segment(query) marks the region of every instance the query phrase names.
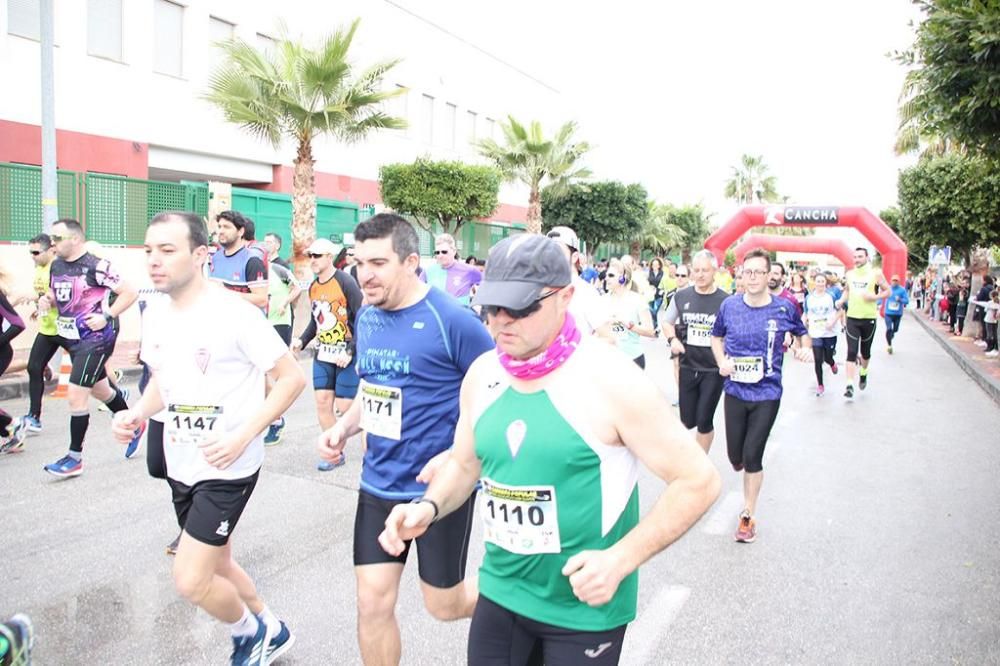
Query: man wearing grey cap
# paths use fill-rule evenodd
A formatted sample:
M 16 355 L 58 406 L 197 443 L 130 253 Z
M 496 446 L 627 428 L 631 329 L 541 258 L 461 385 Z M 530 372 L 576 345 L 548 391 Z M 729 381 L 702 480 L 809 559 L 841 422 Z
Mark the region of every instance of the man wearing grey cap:
M 486 547 L 468 645 L 468 663 L 528 664 L 542 657 L 546 663 L 618 664 L 626 626 L 636 615 L 638 566 L 679 538 L 696 522 L 719 494 L 718 472 L 676 418 L 651 380 L 636 366 L 610 346 L 581 334 L 569 309 L 574 290 L 571 271 L 557 242 L 539 235 L 521 235 L 503 240 L 491 250 L 483 281 L 473 303 L 482 305 L 496 336 L 497 350 L 483 353 L 469 369 L 462 386 L 459 418 L 451 454 L 419 501 L 392 509 L 379 540 L 388 553 L 400 552 L 405 541 L 421 535 L 428 526 L 463 505 L 478 481 L 481 485 L 480 511 Z M 647 516 L 640 521 L 637 484 L 639 461 L 670 485 Z
M 566 226 L 555 226 L 547 233 L 547 237 L 558 242 L 571 266 L 574 290 L 569 309 L 581 332 L 585 334 L 594 334 L 611 343 L 615 342 L 611 324 L 611 315 L 596 288 L 585 281 L 579 275 L 581 259 L 579 239 L 574 230 Z

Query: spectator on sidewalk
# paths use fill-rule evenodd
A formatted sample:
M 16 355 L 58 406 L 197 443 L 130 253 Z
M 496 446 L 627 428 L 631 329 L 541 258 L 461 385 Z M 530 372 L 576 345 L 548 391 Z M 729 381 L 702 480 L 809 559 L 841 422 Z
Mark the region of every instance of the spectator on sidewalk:
M 995 289 L 989 293 L 989 301 L 976 299 L 975 304 L 984 309 L 984 322 L 986 347 L 985 354 L 989 357 L 997 357 L 1000 353 L 998 350 L 998 320 L 1000 320 L 1000 293 Z
M 977 328 L 975 344 L 982 347 L 987 347 L 987 342 L 985 333 L 984 318 L 986 309 L 978 303 L 982 302 L 990 301 L 990 294 L 994 289 L 994 281 L 993 277 L 985 274 L 983 284 L 974 298 L 975 308 L 973 315 L 973 321 L 980 324 Z

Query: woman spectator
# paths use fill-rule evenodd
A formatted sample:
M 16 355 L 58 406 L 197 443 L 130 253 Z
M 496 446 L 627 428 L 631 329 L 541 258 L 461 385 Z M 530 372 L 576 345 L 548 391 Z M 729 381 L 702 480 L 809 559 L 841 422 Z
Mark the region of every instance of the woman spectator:
M 654 289 L 653 298 L 649 304 L 651 316 L 655 327 L 657 320 L 657 314 L 663 305 L 664 293 L 661 284 L 664 276 L 662 259 L 655 257 L 650 263 L 647 277 L 649 284 Z

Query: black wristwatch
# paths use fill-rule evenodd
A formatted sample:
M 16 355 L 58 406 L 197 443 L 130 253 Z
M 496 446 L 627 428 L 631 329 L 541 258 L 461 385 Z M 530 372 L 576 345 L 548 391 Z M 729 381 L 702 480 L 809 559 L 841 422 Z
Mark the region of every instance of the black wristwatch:
M 672 343 L 673 340 L 676 339 L 675 336 L 668 336 L 667 339 L 668 344 Z
M 414 504 L 424 503 L 428 503 L 432 506 L 434 513 L 431 522 L 432 523 L 436 522 L 440 513 L 439 507 L 436 502 L 428 498 L 424 497 L 416 498 L 410 501 Z

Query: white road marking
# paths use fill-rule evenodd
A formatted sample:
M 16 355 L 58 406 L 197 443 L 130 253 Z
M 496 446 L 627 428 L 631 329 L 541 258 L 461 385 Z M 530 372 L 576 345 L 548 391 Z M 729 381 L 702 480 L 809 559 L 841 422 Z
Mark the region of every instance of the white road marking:
M 744 505 L 742 491 L 730 491 L 718 503 L 710 515 L 704 522 L 702 528 L 703 532 L 710 535 L 722 535 L 735 528 L 736 520 Z
M 659 643 L 667 638 L 667 630 L 692 592 L 689 588 L 677 585 L 665 585 L 660 589 L 638 615 L 636 620 L 628 626 L 621 662 L 625 666 L 639 666 L 651 663 L 655 649 Z

